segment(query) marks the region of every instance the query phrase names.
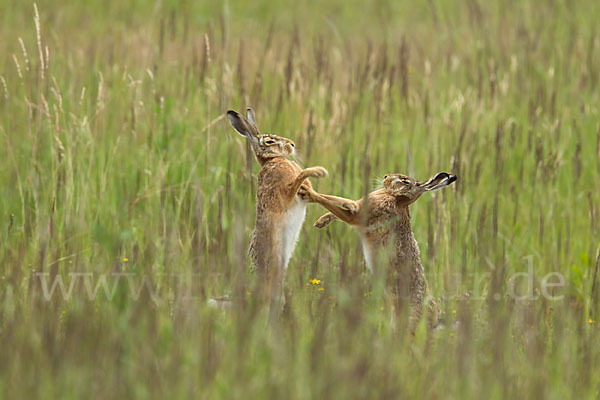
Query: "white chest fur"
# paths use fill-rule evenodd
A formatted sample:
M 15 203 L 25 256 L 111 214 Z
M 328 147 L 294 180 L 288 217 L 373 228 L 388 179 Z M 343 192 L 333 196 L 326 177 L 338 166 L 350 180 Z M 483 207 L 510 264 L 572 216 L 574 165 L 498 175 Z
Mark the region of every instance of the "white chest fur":
M 364 234 L 360 233 L 359 234 L 359 235 L 361 242 L 365 259 L 367 267 L 372 275 L 373 271 L 373 261 L 372 257 L 373 257 L 372 251 Z
M 305 219 L 307 204 L 298 198 L 296 198 L 293 204 L 287 212 L 282 222 L 281 231 L 282 235 L 281 246 L 282 264 L 286 270 L 296 245 L 301 227 Z

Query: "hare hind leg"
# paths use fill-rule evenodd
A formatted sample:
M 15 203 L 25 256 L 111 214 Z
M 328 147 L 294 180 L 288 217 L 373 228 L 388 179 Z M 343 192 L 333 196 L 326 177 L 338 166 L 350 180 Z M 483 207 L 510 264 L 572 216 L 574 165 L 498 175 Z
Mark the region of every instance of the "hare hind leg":
M 269 310 L 269 319 L 277 318 L 283 306 L 282 302 L 283 278 L 283 270 L 281 249 L 271 236 L 261 237 L 263 241 L 258 240 L 256 233 L 251 243 L 249 250 L 250 255 L 256 269 L 256 280 L 253 291 L 253 296 L 260 302 L 262 306 L 267 305 Z
M 422 266 L 418 266 L 413 272 L 411 279 L 411 303 L 414 310 L 413 314 L 419 319 L 421 318 L 424 309 L 425 309 L 427 321 L 427 327 L 430 331 L 436 328 L 438 326 L 440 310 L 428 287 L 428 283 Z
M 422 317 L 424 306 L 426 306 L 428 313 L 427 327 L 430 331 L 433 327 L 434 321 L 437 321 L 437 305 L 434 300 L 428 298 L 427 282 L 425 277 L 424 270 L 419 266 L 413 271 L 410 282 L 410 303 L 411 308 L 410 312 L 411 328 L 413 335 Z
M 284 273 L 283 268 L 273 268 L 270 278 L 269 289 L 269 322 L 277 322 L 282 314 L 285 304 L 285 298 L 283 290 Z
M 426 309 L 427 307 L 427 322 L 429 330 L 434 330 L 439 326 L 440 310 L 438 304 L 430 294 L 428 294 Z
M 400 324 L 400 326 L 404 325 L 407 321 L 411 327 L 412 313 L 413 308 L 412 306 L 411 297 L 409 293 L 409 287 L 407 279 L 402 276 L 397 276 L 392 279 L 392 287 L 391 293 L 393 313 L 396 324 L 400 322 L 404 322 L 404 324 Z

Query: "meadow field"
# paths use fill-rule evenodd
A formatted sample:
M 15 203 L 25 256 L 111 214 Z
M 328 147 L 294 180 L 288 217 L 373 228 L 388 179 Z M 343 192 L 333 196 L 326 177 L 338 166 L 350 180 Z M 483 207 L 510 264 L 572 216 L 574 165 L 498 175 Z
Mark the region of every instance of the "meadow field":
M 148 1 L 0 0 L 0 399 L 162 398 L 241 399 L 467 398 L 598 398 L 600 394 L 600 2 L 593 0 L 438 0 L 222 1 L 162 0 Z M 414 338 L 392 325 L 380 275 L 369 276 L 355 230 L 339 221 L 320 231 L 311 225 L 325 210 L 311 204 L 286 277 L 286 307 L 279 325 L 267 325 L 267 311 L 249 293 L 260 284 L 246 253 L 254 225 L 257 163 L 245 141 L 231 129 L 224 114 L 227 109 L 242 110 L 254 107 L 261 130 L 294 139 L 301 166 L 324 166 L 330 176 L 311 180 L 317 191 L 356 199 L 379 186 L 385 173 L 404 173 L 423 180 L 442 170 L 458 174 L 458 182 L 411 205 L 413 227 L 432 292 L 443 310 L 443 327 L 431 334 L 422 322 Z M 237 299 L 232 309 L 224 311 L 206 306 L 208 298 L 224 295 Z

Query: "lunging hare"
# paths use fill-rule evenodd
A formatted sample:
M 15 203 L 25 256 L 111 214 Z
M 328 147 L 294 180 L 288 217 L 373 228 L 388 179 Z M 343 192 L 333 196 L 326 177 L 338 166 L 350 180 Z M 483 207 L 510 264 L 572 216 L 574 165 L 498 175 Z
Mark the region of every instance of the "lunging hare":
M 395 318 L 403 313 L 403 304 L 410 302 L 409 323 L 410 331 L 413 335 L 421 317 L 423 305 L 427 299 L 429 314 L 428 324 L 431 329 L 437 325 L 438 317 L 438 308 L 430 295 L 421 261 L 419 248 L 413 234 L 410 218 L 409 206 L 425 192 L 437 190 L 457 180 L 455 175 L 441 172 L 425 182 L 418 182 L 413 178 L 400 174 L 385 175 L 383 183 L 384 187 L 368 194 L 367 198 L 356 201 L 359 208 L 358 213 L 351 213 L 343 209 L 335 209 L 319 218 L 314 225 L 318 228 L 323 228 L 337 218 L 355 227 L 360 237 L 367 266 L 373 272 L 375 260 L 381 260 L 384 247 L 389 246 L 391 251 L 389 276 Z
M 305 218 L 307 203 L 318 202 L 331 211 L 341 207 L 350 214 L 357 211 L 353 201 L 321 195 L 313 191 L 308 177 L 323 177 L 327 175 L 326 169 L 320 166 L 303 169 L 296 163 L 286 158 L 294 153 L 295 146 L 293 140 L 270 134 L 260 134 L 253 109 L 247 108 L 247 119 L 231 109 L 227 113 L 229 122 L 238 133 L 247 138 L 261 167 L 258 177 L 256 201 L 256 225 L 249 249 L 249 253 L 263 281 L 266 296 L 270 302 L 271 316 L 277 316 L 283 305 L 283 281 L 285 272 L 297 241 L 300 230 Z

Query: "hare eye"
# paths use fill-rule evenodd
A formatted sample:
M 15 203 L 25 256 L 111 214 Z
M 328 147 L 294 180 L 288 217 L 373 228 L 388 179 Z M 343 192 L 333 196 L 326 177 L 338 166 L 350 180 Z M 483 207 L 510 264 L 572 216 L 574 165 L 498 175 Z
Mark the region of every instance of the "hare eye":
M 405 185 L 410 185 L 410 181 L 404 180 L 400 181 Z
M 265 143 L 267 145 L 272 145 L 276 142 L 273 140 L 266 140 Z
M 384 179 L 387 179 L 389 176 L 390 175 L 386 175 L 385 174 Z

